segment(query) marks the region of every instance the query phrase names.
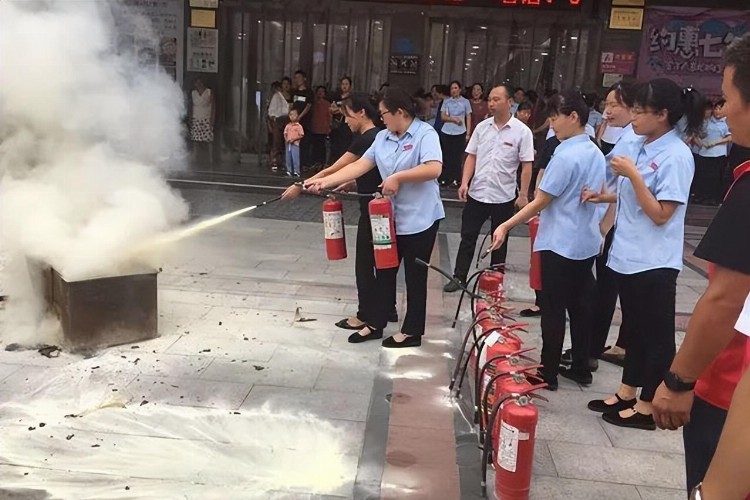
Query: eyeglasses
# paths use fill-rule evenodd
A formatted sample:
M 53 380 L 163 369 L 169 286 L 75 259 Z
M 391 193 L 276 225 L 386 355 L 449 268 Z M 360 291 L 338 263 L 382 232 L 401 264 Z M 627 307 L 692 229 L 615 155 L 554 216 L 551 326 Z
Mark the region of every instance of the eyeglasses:
M 387 110 L 385 111 L 379 111 L 379 116 L 382 117 L 387 114 L 393 114 L 389 111 Z

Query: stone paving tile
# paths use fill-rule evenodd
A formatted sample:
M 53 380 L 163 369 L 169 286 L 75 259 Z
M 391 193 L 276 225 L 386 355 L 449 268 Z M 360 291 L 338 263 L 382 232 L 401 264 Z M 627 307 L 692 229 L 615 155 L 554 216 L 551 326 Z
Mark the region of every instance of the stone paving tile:
M 638 486 L 637 489 L 640 494 L 642 500 L 685 500 L 687 494 L 685 489 L 672 489 L 648 487 Z
M 602 418 L 590 411 L 590 415 L 575 414 L 550 409 L 542 413 L 537 426 L 537 437 L 544 440 L 558 442 L 566 442 L 603 447 L 611 447 L 612 443 L 600 424 Z
M 212 362 L 214 358 L 201 356 L 190 356 L 164 353 L 156 354 L 147 352 L 143 353 L 130 353 L 126 356 L 135 363 L 135 360 L 138 360 L 136 365 L 141 374 L 147 376 L 198 378 Z
M 255 385 L 241 406 L 241 409 L 259 408 L 268 402 L 271 409 L 282 408 L 294 411 L 305 411 L 323 418 L 364 422 L 366 419 L 370 395 L 366 394 L 351 393 L 334 391 L 311 390 L 292 388 Z
M 629 485 L 551 477 L 535 476 L 532 482 L 530 500 L 566 500 L 570 499 L 583 500 L 631 500 L 640 498 L 635 486 Z
M 551 454 L 560 477 L 593 481 L 606 479 L 612 482 L 634 485 L 677 488 L 684 484 L 684 459 L 683 455 L 616 448 L 608 448 L 559 442 L 550 442 L 549 446 Z
M 374 375 L 375 369 L 359 368 L 342 368 L 334 366 L 323 366 L 314 384 L 314 388 L 318 390 L 327 390 L 368 394 L 372 391 Z
M 230 360 L 234 359 L 265 362 L 269 361 L 279 344 L 250 341 L 244 341 L 240 333 L 230 335 L 218 336 L 196 335 L 192 334 L 183 336 L 168 349 L 168 353 L 173 354 L 216 357 Z
M 0 382 L 23 367 L 23 365 L 13 364 L 8 364 L 0 363 Z
M 259 385 L 297 388 L 306 389 L 312 389 L 321 370 L 322 363 L 299 358 L 292 349 L 280 346 L 267 363 L 244 363 L 239 360 L 232 361 L 217 359 L 201 374 L 201 379 L 220 381 L 226 381 L 248 383 Z
M 680 454 L 684 454 L 682 430 L 674 431 L 665 431 L 659 430 L 651 432 L 645 432 L 640 430 L 623 428 L 611 425 L 601 420 L 602 426 L 612 443 L 617 448 L 641 450 Z
M 535 476 L 550 476 L 557 477 L 557 471 L 548 446 L 548 442 L 541 438 L 537 432 L 535 443 L 533 468 L 532 471 Z
M 156 402 L 180 406 L 186 406 L 210 408 L 221 408 L 238 409 L 252 387 L 250 383 L 218 381 L 177 377 L 162 377 L 140 376 L 127 387 L 127 392 L 135 402 L 140 401 Z

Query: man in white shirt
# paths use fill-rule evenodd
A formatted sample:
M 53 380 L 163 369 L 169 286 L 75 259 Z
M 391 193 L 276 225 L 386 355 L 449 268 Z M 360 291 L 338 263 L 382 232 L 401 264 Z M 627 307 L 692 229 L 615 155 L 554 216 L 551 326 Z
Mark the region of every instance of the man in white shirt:
M 504 222 L 511 218 L 514 212 L 514 202 L 521 208 L 529 203 L 527 196 L 534 157 L 533 133 L 526 125 L 510 114 L 513 101 L 513 89 L 505 84 L 492 89 L 488 99 L 490 112 L 493 116 L 477 124 L 466 149 L 467 156 L 463 169 L 462 182 L 458 192 L 459 198 L 466 202 L 462 217 L 461 239 L 453 275 L 464 284 L 467 278 L 479 234 L 485 221 L 490 218 L 492 231 Z M 507 242 L 492 253 L 491 264 L 503 264 L 507 255 Z M 517 172 L 520 164 L 522 168 L 520 193 L 517 198 Z M 453 292 L 459 289 L 453 281 L 444 286 L 444 292 Z

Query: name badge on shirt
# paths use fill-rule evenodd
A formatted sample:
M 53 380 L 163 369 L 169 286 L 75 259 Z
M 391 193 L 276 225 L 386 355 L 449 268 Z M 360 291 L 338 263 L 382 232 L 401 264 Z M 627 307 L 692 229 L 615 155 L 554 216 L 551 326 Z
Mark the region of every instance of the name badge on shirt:
M 650 167 L 653 171 L 657 171 L 659 167 L 659 165 L 654 162 L 652 162 L 650 166 Z
M 509 147 L 513 147 L 513 144 L 510 142 L 504 142 L 504 145 Z
M 408 145 L 404 145 L 403 149 L 404 151 L 408 151 L 414 148 L 412 144 L 406 144 Z
M 295 101 L 302 102 L 306 102 L 306 97 L 302 96 L 295 96 L 294 99 Z

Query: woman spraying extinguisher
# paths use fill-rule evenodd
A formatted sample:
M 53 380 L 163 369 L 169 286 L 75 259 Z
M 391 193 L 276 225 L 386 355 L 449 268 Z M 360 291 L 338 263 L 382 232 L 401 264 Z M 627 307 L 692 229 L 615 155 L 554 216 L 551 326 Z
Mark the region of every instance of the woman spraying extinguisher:
M 358 297 L 358 310 L 355 316 L 343 319 L 335 324 L 340 328 L 352 330 L 361 330 L 373 313 L 373 309 L 376 298 L 376 281 L 371 229 L 368 207 L 369 198 L 363 196 L 360 200 L 360 217 L 358 224 L 356 246 L 355 273 Z M 340 109 L 348 127 L 355 135 L 347 150 L 334 164 L 311 177 L 308 182 L 330 176 L 357 160 L 370 148 L 382 126 L 376 103 L 371 101 L 367 94 L 357 92 L 342 101 Z M 376 192 L 382 180 L 377 169 L 372 169 L 356 179 L 356 189 L 359 194 L 372 194 Z M 304 191 L 299 184 L 293 184 L 283 194 L 282 199 L 294 199 Z M 398 316 L 394 306 L 389 317 L 389 321 L 398 322 Z M 342 186 L 342 192 L 354 186 Z
M 349 337 L 349 342 L 358 343 L 382 338 L 390 310 L 395 299 L 396 279 L 400 262 L 404 262 L 407 293 L 407 310 L 400 332 L 382 341 L 384 347 L 394 348 L 419 346 L 425 330 L 427 286 L 427 269 L 418 265 L 414 259 L 429 260 L 436 237 L 440 220 L 445 217 L 437 181 L 442 169 L 442 155 L 438 135 L 432 127 L 416 118 L 416 104 L 406 92 L 398 88 L 392 87 L 387 89 L 379 105 L 380 115 L 387 129 L 379 132 L 373 144 L 361 158 L 332 175 L 308 181 L 306 187 L 313 192 L 338 186 L 359 177 L 377 167 L 383 181 L 381 186 L 383 194 L 389 197 L 393 205 L 397 240 L 399 266 L 391 269 L 377 270 L 377 299 L 372 317 L 363 328 Z

